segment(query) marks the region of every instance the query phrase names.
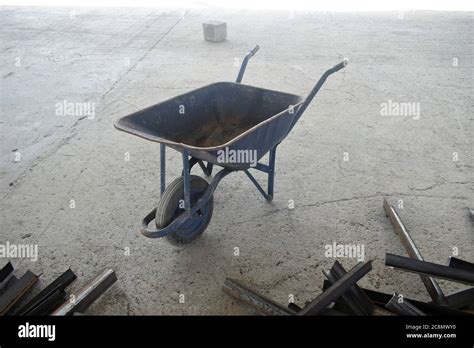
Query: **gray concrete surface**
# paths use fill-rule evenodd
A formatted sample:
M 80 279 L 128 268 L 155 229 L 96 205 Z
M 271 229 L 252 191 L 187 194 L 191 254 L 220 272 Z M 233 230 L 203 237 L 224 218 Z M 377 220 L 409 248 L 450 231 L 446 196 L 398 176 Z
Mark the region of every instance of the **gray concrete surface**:
M 1 199 L 0 242 L 39 244 L 39 259 L 36 263 L 25 259 L 12 260 L 20 272 L 29 268 L 43 275 L 43 285 L 70 266 L 81 277 L 71 288 L 75 289 L 107 266 L 115 269 L 119 280 L 113 288 L 89 309 L 90 314 L 248 314 L 247 310 L 221 291 L 225 277 L 234 277 L 285 304 L 291 293 L 299 305 L 319 294 L 323 280 L 322 271 L 335 261 L 324 256 L 324 246 L 333 242 L 365 245 L 365 259 L 374 259 L 374 270 L 359 283 L 367 287 L 424 300 L 429 299 L 418 277 L 383 267 L 384 252 L 405 254 L 382 209 L 384 196 L 393 204 L 404 200 L 400 213 L 426 260 L 445 263 L 456 247 L 461 258 L 473 261 L 473 227 L 465 206 L 474 206 L 473 181 L 473 75 L 472 13 L 408 12 L 400 19 L 397 13 L 297 13 L 251 11 L 120 9 L 24 8 L 4 7 L 0 16 L 1 145 L 0 150 Z M 227 177 L 216 191 L 214 216 L 206 232 L 197 242 L 183 248 L 175 248 L 162 239 L 154 240 L 140 236 L 137 227 L 141 219 L 159 200 L 159 145 L 115 130 L 112 123 L 122 116 L 190 90 L 217 81 L 235 79 L 238 69 L 234 62 L 257 42 L 262 48 L 249 64 L 244 83 L 305 95 L 323 71 L 347 56 L 351 62 L 345 71 L 332 77 L 278 151 L 275 202 L 266 204 L 242 172 Z M 421 117 L 381 116 L 381 104 L 390 101 L 420 103 Z M 228 22 L 228 39 L 220 44 L 203 41 L 202 22 L 211 18 Z M 95 102 L 95 117 L 55 115 L 55 104 L 65 102 Z M 180 155 L 168 150 L 168 182 L 180 173 Z M 447 293 L 461 286 L 447 281 L 439 281 Z M 349 268 L 357 261 L 340 259 Z M 295 200 L 295 209 L 288 209 L 288 200 Z M 185 303 L 179 303 L 179 294 L 185 294 Z M 16 152 L 21 153 L 21 161 L 15 162 Z M 239 247 L 240 255 L 234 256 L 234 247 Z M 123 160 L 128 151 L 131 161 Z

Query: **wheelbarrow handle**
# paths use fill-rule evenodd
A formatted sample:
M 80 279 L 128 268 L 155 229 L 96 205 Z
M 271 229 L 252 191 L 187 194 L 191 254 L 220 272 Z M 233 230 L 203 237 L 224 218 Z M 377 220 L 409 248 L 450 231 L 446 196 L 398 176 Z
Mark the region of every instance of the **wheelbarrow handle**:
M 259 49 L 260 49 L 259 45 L 256 45 L 255 47 L 250 50 L 249 50 L 248 54 L 250 54 L 250 57 L 256 54 Z
M 330 70 L 334 69 L 334 72 L 336 72 L 347 66 L 349 62 L 348 58 L 344 58 L 343 61 L 336 65 L 331 69 Z
M 237 83 L 241 83 L 247 64 L 250 58 L 253 57 L 260 48 L 259 45 L 256 45 L 255 47 L 248 51 L 248 52 L 244 58 L 237 77 L 236 82 Z
M 326 80 L 330 75 L 346 67 L 348 63 L 348 59 L 344 57 L 344 60 L 338 64 L 327 70 L 321 77 L 305 99 L 303 103 L 298 110 L 290 128 L 291 130 L 303 113 L 312 101 Z

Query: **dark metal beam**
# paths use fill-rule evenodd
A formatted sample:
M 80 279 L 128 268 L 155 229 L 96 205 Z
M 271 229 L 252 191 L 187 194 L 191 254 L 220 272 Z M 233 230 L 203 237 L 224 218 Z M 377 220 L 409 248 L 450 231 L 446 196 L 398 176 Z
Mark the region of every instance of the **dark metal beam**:
M 347 273 L 333 284 L 325 291 L 303 308 L 297 315 L 315 315 L 319 314 L 330 304 L 336 300 L 372 269 L 371 260 L 364 263 L 360 262 Z
M 26 314 L 26 316 L 45 316 L 49 315 L 61 305 L 66 301 L 66 293 L 61 290 L 56 290 L 49 296 L 37 306 L 35 307 Z
M 10 288 L 14 285 L 13 284 L 17 282 L 18 280 L 17 276 L 11 275 L 7 280 L 6 279 L 0 289 L 0 297 Z
M 423 257 L 408 232 L 400 217 L 394 207 L 392 206 L 384 199 L 383 207 L 387 216 L 388 216 L 390 220 L 394 230 L 399 237 L 402 243 L 410 258 L 418 260 L 423 261 Z M 426 288 L 430 296 L 434 302 L 443 305 L 447 305 L 447 301 L 444 294 L 436 280 L 432 278 L 424 276 L 420 276 L 422 281 Z
M 297 313 L 293 309 L 287 308 L 264 296 L 255 292 L 234 279 L 226 278 L 223 288 L 225 292 L 237 299 L 249 305 L 263 314 L 268 315 L 279 315 L 283 316 L 294 315 Z
M 385 265 L 409 272 L 415 273 L 448 280 L 471 285 L 474 285 L 474 272 L 467 271 L 463 269 L 454 268 L 429 262 L 418 260 L 388 253 L 387 252 L 385 260 Z
M 474 308 L 474 288 L 470 287 L 472 288 L 469 288 L 457 291 L 446 296 L 447 299 L 450 307 L 459 309 L 465 307 Z
M 396 316 L 396 314 L 390 311 L 385 308 L 375 305 L 374 308 L 372 315 L 375 316 Z
M 454 257 L 450 257 L 449 260 L 448 266 L 450 267 L 467 270 L 467 271 L 474 272 L 474 264 L 470 262 L 457 258 Z
M 372 302 L 365 293 L 361 290 L 357 284 L 354 284 L 343 297 L 346 303 L 349 304 L 346 300 L 347 298 L 351 299 L 348 301 L 352 302 L 352 307 L 358 307 L 353 311 L 359 315 L 371 315 L 373 311 L 374 307 Z M 330 271 L 336 278 L 336 280 L 344 276 L 347 272 L 342 265 L 336 260 L 333 265 Z M 331 279 L 327 278 L 332 282 Z
M 24 275 L 2 294 L 0 298 L 0 315 L 4 315 L 8 313 L 11 308 L 13 307 L 38 280 L 38 276 L 34 274 L 28 270 Z
M 426 313 L 430 315 L 443 315 L 441 316 L 452 315 L 458 316 L 473 315 L 469 313 L 464 311 L 463 311 L 450 308 L 446 306 L 442 306 L 431 303 L 427 303 L 404 297 L 406 301 L 407 300 L 421 310 Z M 384 307 L 389 302 L 393 295 L 372 290 L 361 288 L 367 295 L 376 305 Z
M 341 295 L 341 298 L 344 302 L 347 308 L 348 315 L 349 314 L 356 315 L 363 316 L 361 315 L 366 315 L 363 310 L 360 306 L 358 302 L 351 296 L 349 295 L 350 288 L 347 292 Z M 323 272 L 323 273 L 331 285 L 335 283 L 339 278 L 331 271 L 326 271 L 328 272 Z
M 77 277 L 71 269 L 69 269 L 66 271 L 50 284 L 39 293 L 24 306 L 13 313 L 13 315 L 27 315 L 37 307 L 41 305 L 41 303 L 47 300 L 49 296 L 53 295 L 57 291 L 64 291 L 66 287 L 74 281 Z
M 395 292 L 392 297 L 385 306 L 387 309 L 399 315 L 416 316 L 422 316 L 426 315 L 409 301 L 405 299 Z
M 56 316 L 67 315 L 71 315 L 75 312 L 82 312 L 85 310 L 99 297 L 117 280 L 115 273 L 112 269 L 106 269 L 100 274 L 75 294 L 72 298 L 73 299 L 66 302 L 53 312 L 52 315 Z
M 0 271 L 0 283 L 2 283 L 13 271 L 14 270 L 12 265 L 11 262 L 8 262 Z

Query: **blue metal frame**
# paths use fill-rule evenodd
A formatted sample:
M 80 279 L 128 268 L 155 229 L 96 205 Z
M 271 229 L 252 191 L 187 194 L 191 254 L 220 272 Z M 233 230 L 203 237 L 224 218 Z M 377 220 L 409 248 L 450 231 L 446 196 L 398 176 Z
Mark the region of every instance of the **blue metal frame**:
M 156 238 L 163 237 L 170 233 L 176 231 L 188 219 L 189 219 L 208 202 L 210 198 L 216 189 L 220 181 L 226 176 L 232 172 L 231 170 L 224 168 L 217 173 L 211 181 L 209 186 L 203 194 L 193 206 L 188 205 L 189 208 L 182 214 L 163 229 L 148 228 L 149 223 L 154 220 L 156 212 L 156 208 L 151 211 L 143 220 L 140 230 L 145 237 Z M 189 171 L 184 170 L 184 185 L 186 191 L 186 185 L 189 189 L 190 184 Z M 189 169 L 189 161 L 184 160 L 188 155 L 183 153 L 183 166 L 186 162 L 185 169 Z M 188 198 L 186 198 L 186 192 L 185 194 L 185 201 L 191 198 L 188 190 Z M 163 170 L 160 171 L 163 179 L 165 175 Z
M 195 164 L 199 164 L 201 168 L 206 176 L 210 176 L 212 173 L 213 168 L 213 164 L 208 162 L 206 166 L 203 161 L 195 157 L 191 157 L 189 160 L 189 171 L 191 171 L 191 170 Z M 182 172 L 182 175 L 184 175 L 184 169 Z
M 262 195 L 267 201 L 273 201 L 274 185 L 275 168 L 276 154 L 276 150 L 278 144 L 269 151 L 270 154 L 269 159 L 269 164 L 267 165 L 261 163 L 257 163 L 255 169 L 268 174 L 267 191 L 266 193 L 254 176 L 250 173 L 248 169 L 243 171 L 251 181 Z
M 160 145 L 160 186 L 161 193 L 162 195 L 165 190 L 166 186 L 165 176 L 166 164 L 166 147 L 162 142 Z
M 249 51 L 244 58 L 236 80 L 237 83 L 241 83 L 247 65 L 249 60 L 260 48 L 257 44 L 253 49 L 249 50 Z
M 189 212 L 191 208 L 190 187 L 190 177 L 189 158 L 189 154 L 187 149 L 183 149 L 182 156 L 183 165 L 184 185 L 184 201 L 185 199 L 184 206 L 186 211 Z
M 191 207 L 190 188 L 190 172 L 193 166 L 197 163 L 202 163 L 201 168 L 206 175 L 212 171 L 213 165 L 209 162 L 206 167 L 203 162 L 193 157 L 189 158 L 188 150 L 184 148 L 182 155 L 184 186 L 185 212 L 163 229 L 149 228 L 148 225 L 154 220 L 156 212 L 156 208 L 149 213 L 143 220 L 140 232 L 147 237 L 154 238 L 163 237 L 172 232 L 176 231 L 186 220 L 190 218 L 207 203 L 216 189 L 219 183 L 224 177 L 233 172 L 232 170 L 225 168 L 218 172 L 211 181 L 209 186 L 199 200 Z M 269 164 L 257 163 L 255 169 L 268 174 L 267 193 L 260 185 L 247 168 L 244 172 L 262 195 L 268 201 L 272 201 L 274 189 L 274 182 L 276 155 L 276 149 L 277 145 L 269 151 Z M 160 171 L 161 193 L 165 192 L 166 174 L 166 152 L 164 144 L 160 144 Z

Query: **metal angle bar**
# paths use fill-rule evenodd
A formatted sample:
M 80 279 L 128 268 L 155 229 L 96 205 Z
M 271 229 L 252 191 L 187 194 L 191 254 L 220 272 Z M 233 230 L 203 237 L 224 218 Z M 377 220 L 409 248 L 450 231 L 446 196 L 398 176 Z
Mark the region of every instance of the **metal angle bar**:
M 470 262 L 458 258 L 452 257 L 450 257 L 449 260 L 448 266 L 454 268 L 463 269 L 472 272 L 474 272 L 474 264 Z
M 327 308 L 319 315 L 326 316 L 346 316 L 349 315 L 341 311 L 337 310 L 333 308 Z M 303 309 L 294 303 L 289 303 L 288 306 L 288 308 L 296 312 L 296 313 Z
M 441 306 L 436 304 L 423 302 L 408 298 L 405 297 L 405 300 L 407 300 L 426 313 L 432 315 L 471 315 L 470 313 L 450 308 L 446 306 Z M 361 288 L 362 291 L 377 305 L 384 307 L 392 297 L 392 295 L 372 290 Z
M 353 284 L 355 285 L 348 291 L 347 295 L 352 298 L 353 302 L 355 302 L 359 309 L 360 315 L 369 315 L 373 312 L 374 306 L 372 302 L 368 296 L 361 290 L 357 284 Z M 347 272 L 342 265 L 336 260 L 330 271 L 335 275 L 337 280 L 347 273 Z
M 14 315 L 26 315 L 40 305 L 45 301 L 53 294 L 58 290 L 60 291 L 64 291 L 66 287 L 72 283 L 77 277 L 71 269 L 68 269 L 39 293 L 25 305 L 23 307 L 12 313 Z
M 12 273 L 14 269 L 12 264 L 10 263 L 12 262 L 8 262 L 0 271 L 0 283 L 1 283 Z
M 354 297 L 349 294 L 350 288 L 347 292 L 341 295 L 341 299 L 344 301 L 348 308 L 350 312 L 350 314 L 359 315 L 359 316 L 366 315 L 365 311 L 361 307 L 357 300 L 353 298 Z M 328 272 L 323 272 L 323 273 L 328 280 L 331 285 L 335 283 L 339 278 L 335 275 L 333 271 L 326 271 Z
M 460 308 L 467 307 L 474 308 L 474 288 L 468 288 L 466 289 L 460 290 L 452 293 L 446 296 L 447 299 L 450 307 L 459 309 Z
M 53 316 L 71 315 L 75 312 L 82 312 L 85 310 L 99 297 L 117 280 L 115 273 L 112 269 L 106 269 L 100 274 L 80 290 L 72 297 L 75 301 L 67 301 L 52 313 Z
M 18 279 L 16 276 L 12 275 L 5 281 L 4 282 L 0 288 L 0 299 L 2 295 L 18 281 Z
M 288 309 L 289 309 L 295 312 L 299 312 L 302 308 L 295 304 L 296 303 L 290 302 L 288 305 Z
M 337 311 L 346 315 L 348 315 L 345 313 L 351 313 L 351 309 L 344 299 L 345 298 L 341 297 L 335 301 L 334 306 L 330 309 L 333 309 Z M 326 279 L 323 282 L 323 291 L 325 291 L 333 284 L 330 280 Z M 376 308 L 374 307 L 376 307 L 370 299 L 368 300 L 371 301 L 373 307 L 372 312 L 368 315 L 375 315 L 374 312 Z
M 373 316 L 396 316 L 396 314 L 386 309 L 386 308 L 375 305 L 374 307 Z
M 260 312 L 267 315 L 280 315 L 282 316 L 295 315 L 297 312 L 289 308 L 285 308 L 267 297 L 257 293 L 242 284 L 234 279 L 226 278 L 223 288 L 225 292 L 226 292 L 233 297 L 247 304 L 256 309 Z
M 470 288 L 450 294 L 447 297 L 450 307 L 437 305 L 432 302 L 427 303 L 404 297 L 404 300 L 408 301 L 423 311 L 432 315 L 469 315 L 469 313 L 457 309 L 467 306 L 471 303 L 474 303 L 474 288 Z M 376 307 L 379 306 L 378 309 L 385 306 L 391 300 L 392 295 L 362 288 L 360 288 L 361 290 L 375 305 L 372 315 L 376 315 Z M 323 291 L 330 287 L 331 283 L 327 280 L 324 280 L 323 285 Z M 341 298 L 335 302 L 338 308 L 342 304 L 346 305 Z
M 334 300 L 334 304 L 331 308 L 341 312 L 344 313 L 351 313 L 351 309 L 348 305 L 344 300 L 343 297 L 341 297 L 335 301 Z M 325 291 L 333 284 L 330 280 L 326 279 L 323 280 L 323 285 L 322 290 Z
M 384 199 L 383 207 L 392 224 L 394 231 L 396 232 L 409 256 L 413 259 L 423 261 L 423 258 L 421 254 L 407 230 L 400 217 L 394 207 L 392 206 Z M 433 301 L 441 305 L 447 305 L 447 301 L 443 292 L 436 280 L 432 278 L 424 276 L 420 276 L 423 283 Z
M 364 263 L 360 262 L 347 273 L 333 284 L 325 291 L 303 308 L 297 315 L 316 315 L 322 312 L 328 305 L 336 300 L 372 269 L 371 260 Z
M 420 310 L 407 300 L 402 297 L 401 299 L 398 293 L 394 293 L 392 297 L 385 306 L 388 310 L 400 315 L 415 316 L 422 316 L 427 315 Z
M 348 316 L 348 314 L 338 310 L 331 308 L 326 308 L 318 315 L 323 316 Z
M 8 289 L 6 291 L 0 298 L 0 316 L 7 314 L 10 309 L 22 298 L 25 294 L 37 281 L 39 277 L 30 271 L 29 270 Z
M 417 260 L 393 254 L 387 253 L 385 259 L 385 265 L 409 272 L 426 275 L 471 285 L 474 285 L 474 272 L 467 271 L 463 269 L 459 269 L 424 261 Z
M 27 313 L 26 316 L 42 316 L 49 315 L 56 309 L 66 301 L 66 293 L 62 290 L 56 290 L 49 296 L 37 306 Z

